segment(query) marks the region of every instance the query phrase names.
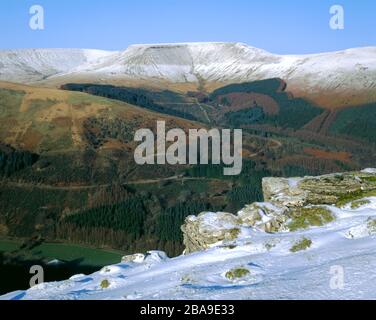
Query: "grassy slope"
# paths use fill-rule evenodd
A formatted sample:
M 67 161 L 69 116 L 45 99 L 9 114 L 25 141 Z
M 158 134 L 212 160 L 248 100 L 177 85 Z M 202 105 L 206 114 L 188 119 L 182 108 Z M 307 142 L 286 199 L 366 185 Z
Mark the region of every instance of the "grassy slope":
M 83 122 L 89 118 L 101 117 L 108 120 L 119 119 L 148 128 L 155 126 L 156 119 L 163 120 L 181 128 L 196 127 L 194 123 L 176 118 L 155 113 L 124 103 L 108 99 L 97 97 L 82 93 L 34 87 L 9 83 L 0 82 L 0 141 L 19 147 L 41 153 L 52 151 L 65 151 L 81 149 L 87 145 L 84 136 Z M 116 144 L 116 148 L 125 147 L 120 144 Z

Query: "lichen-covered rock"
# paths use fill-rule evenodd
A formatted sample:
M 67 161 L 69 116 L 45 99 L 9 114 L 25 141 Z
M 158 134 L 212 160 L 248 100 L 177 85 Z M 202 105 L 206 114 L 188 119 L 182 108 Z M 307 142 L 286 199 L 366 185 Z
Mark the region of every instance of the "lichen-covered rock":
M 248 205 L 237 214 L 240 219 L 242 224 L 247 226 L 251 226 L 252 227 L 257 225 L 258 224 L 262 223 L 263 219 L 263 217 L 265 214 L 261 204 L 257 203 L 252 203 L 254 204 Z
M 331 174 L 315 177 L 293 178 L 263 178 L 263 189 L 265 201 L 270 202 L 278 206 L 285 206 L 289 208 L 303 207 L 304 205 L 337 204 L 345 203 L 348 201 L 359 199 L 368 192 L 376 191 L 376 172 L 370 169 L 357 172 L 353 172 Z
M 303 206 L 306 202 L 307 196 L 307 192 L 299 187 L 299 178 L 294 179 L 280 178 L 264 178 L 262 181 L 263 192 L 264 196 L 264 200 L 278 206 L 285 207 L 298 207 Z
M 196 216 L 191 216 L 187 217 L 183 226 L 181 227 L 183 234 L 185 249 L 185 253 L 189 253 L 204 250 L 219 242 L 229 240 L 235 240 L 241 232 L 240 219 L 233 214 L 221 212 L 216 213 L 210 212 L 204 212 Z
M 288 216 L 286 214 L 289 208 L 285 207 L 278 207 L 270 203 L 254 203 L 245 207 L 245 208 L 238 212 L 238 217 L 240 218 L 242 225 L 250 227 L 256 227 L 266 232 L 271 233 L 285 230 L 284 224 L 287 220 Z

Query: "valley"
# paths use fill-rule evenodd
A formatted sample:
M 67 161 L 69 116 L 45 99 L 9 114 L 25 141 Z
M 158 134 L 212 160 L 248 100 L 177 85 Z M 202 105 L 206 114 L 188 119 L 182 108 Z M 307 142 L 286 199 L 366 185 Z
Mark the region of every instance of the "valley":
M 174 256 L 182 251 L 181 238 L 178 229 L 186 215 L 195 211 L 188 204 L 204 209 L 231 211 L 238 210 L 248 202 L 261 200 L 261 178 L 268 175 L 281 176 L 322 174 L 335 171 L 352 170 L 367 166 L 375 160 L 372 144 L 361 144 L 356 135 L 352 138 L 320 133 L 310 124 L 325 113 L 323 109 L 286 91 L 286 84 L 280 78 L 226 86 L 210 93 L 202 92 L 177 93 L 167 90 L 161 91 L 89 84 L 65 84 L 61 90 L 33 87 L 4 83 L 2 88 L 3 142 L 14 147 L 4 147 L 3 180 L 1 184 L 2 235 L 25 238 L 39 234 L 46 238 L 99 246 L 110 246 L 128 252 L 158 248 Z M 178 127 L 183 129 L 204 127 L 243 128 L 243 169 L 240 176 L 229 177 L 223 176 L 223 165 L 154 165 L 138 166 L 134 163 L 133 150 L 137 147 L 132 138 L 139 127 L 148 127 L 155 132 L 157 120 L 166 119 L 170 128 Z M 133 201 L 142 204 L 136 210 L 139 217 L 123 216 L 115 217 L 116 207 L 131 209 Z M 12 158 L 16 158 L 17 149 L 31 151 L 29 163 L 13 165 Z M 198 119 L 193 102 L 205 108 L 205 116 Z M 101 216 L 93 225 L 85 217 L 95 213 Z M 9 110 L 11 97 L 18 97 Z M 176 212 L 175 219 L 165 219 L 165 215 L 170 216 Z M 163 234 L 168 230 L 174 230 L 172 234 Z M 108 215 L 109 223 L 105 222 L 104 215 Z M 181 212 L 182 204 L 187 207 Z

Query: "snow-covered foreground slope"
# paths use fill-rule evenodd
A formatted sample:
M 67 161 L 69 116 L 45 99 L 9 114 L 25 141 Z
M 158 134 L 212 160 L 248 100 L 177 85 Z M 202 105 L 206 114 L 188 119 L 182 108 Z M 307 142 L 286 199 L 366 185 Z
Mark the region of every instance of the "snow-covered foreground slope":
M 91 275 L 77 275 L 66 281 L 38 285 L 27 291 L 19 291 L 0 297 L 4 299 L 196 299 L 376 299 L 376 196 L 368 196 L 340 206 L 326 205 L 321 207 L 329 210 L 333 217 L 332 221 L 320 226 L 310 226 L 305 229 L 292 231 L 292 224 L 286 224 L 290 229 L 281 228 L 279 232 L 267 233 L 259 226 L 273 218 L 273 214 L 264 216 L 253 228 L 246 224 L 245 212 L 239 213 L 235 220 L 226 214 L 204 213 L 197 218 L 189 217 L 186 223 L 200 222 L 200 230 L 206 238 L 210 229 L 212 238 L 219 237 L 224 229 L 232 230 L 239 228 L 233 237 L 212 244 L 208 249 L 170 259 L 163 253 L 157 251 L 125 257 L 122 263 L 104 268 L 100 271 Z M 340 187 L 349 186 L 348 181 L 365 181 L 372 190 L 376 175 L 376 170 L 368 170 L 343 179 L 336 175 L 318 179 L 320 185 L 329 185 L 334 181 L 338 181 Z M 280 184 L 274 184 L 271 196 L 286 197 L 291 191 L 294 195 L 288 205 L 296 204 L 297 186 L 302 179 L 289 179 Z M 299 199 L 313 195 L 317 190 L 310 195 L 307 186 L 315 180 L 309 179 L 300 191 L 304 191 Z M 276 203 L 272 204 L 254 204 L 272 211 Z M 281 186 L 287 181 L 292 189 L 284 190 Z M 242 221 L 238 221 L 239 216 L 243 217 Z M 307 205 L 305 208 L 317 208 Z M 274 214 L 283 214 L 276 210 Z
M 240 43 L 184 43 L 180 44 L 134 45 L 124 51 L 114 52 L 83 50 L 59 49 L 0 51 L 0 80 L 22 82 L 26 83 L 53 80 L 54 85 L 72 81 L 113 82 L 134 80 L 165 81 L 176 83 L 204 82 L 209 83 L 229 83 L 251 81 L 278 77 L 286 81 L 290 91 L 303 96 L 315 98 L 324 105 L 370 102 L 376 100 L 376 47 L 370 47 L 352 49 L 336 52 L 307 55 L 277 55 Z M 335 96 L 336 103 L 331 102 Z

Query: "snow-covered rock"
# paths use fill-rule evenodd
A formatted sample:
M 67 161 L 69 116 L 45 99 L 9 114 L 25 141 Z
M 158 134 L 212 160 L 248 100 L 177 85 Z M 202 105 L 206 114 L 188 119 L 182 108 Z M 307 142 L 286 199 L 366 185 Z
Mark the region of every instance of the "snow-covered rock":
M 184 224 L 181 228 L 183 233 L 185 249 L 186 254 L 193 252 L 207 249 L 213 245 L 223 241 L 230 241 L 236 239 L 240 233 L 240 220 L 234 215 L 230 213 L 218 212 L 219 213 L 208 212 L 204 212 L 196 216 L 191 216 L 187 217 Z
M 243 226 L 256 227 L 266 232 L 270 233 L 284 230 L 284 224 L 288 218 L 287 212 L 289 208 L 274 205 L 271 203 L 266 202 L 264 203 L 254 203 L 245 207 L 245 208 L 238 212 L 239 217 Z
M 122 262 L 127 263 L 133 262 L 136 263 L 142 263 L 145 259 L 145 255 L 141 253 L 137 253 L 135 254 L 129 255 L 122 257 Z
M 269 177 L 263 179 L 262 183 L 263 193 L 265 201 L 271 202 L 283 207 L 299 207 L 303 206 L 306 202 L 307 192 L 299 187 L 299 180 L 297 179 L 292 182 L 292 179 L 282 178 L 277 178 Z

